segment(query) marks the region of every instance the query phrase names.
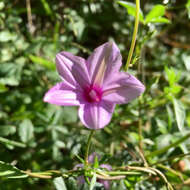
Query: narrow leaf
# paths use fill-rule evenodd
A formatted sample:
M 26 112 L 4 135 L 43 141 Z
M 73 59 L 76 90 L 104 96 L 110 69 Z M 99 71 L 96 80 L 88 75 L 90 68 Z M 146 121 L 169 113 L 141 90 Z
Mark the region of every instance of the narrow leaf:
M 41 57 L 32 55 L 29 55 L 30 60 L 34 63 L 39 64 L 51 70 L 55 70 L 56 68 L 55 64 L 52 62 Z
M 96 182 L 96 173 L 94 173 L 94 174 L 91 181 L 89 190 L 93 190 L 95 186 Z
M 188 134 L 184 136 L 183 136 L 179 139 L 173 143 L 169 145 L 162 148 L 163 149 L 156 150 L 152 152 L 145 156 L 148 157 L 154 157 L 160 154 L 162 154 L 166 152 L 171 148 L 176 147 L 185 141 L 190 138 L 190 133 Z
M 136 5 L 133 3 L 128 2 L 124 1 L 117 1 L 117 3 L 126 8 L 129 15 L 133 16 L 134 18 L 136 14 Z M 144 22 L 144 19 L 142 10 L 141 9 L 139 14 L 140 17 L 139 18 L 141 22 Z
M 41 2 L 45 10 L 47 15 L 53 16 L 53 13 L 47 1 L 45 0 L 41 0 Z
M 33 137 L 34 133 L 34 128 L 32 122 L 28 119 L 26 119 L 20 124 L 19 129 L 19 135 L 22 142 L 26 143 L 30 141 Z
M 182 131 L 184 127 L 185 117 L 185 110 L 181 102 L 178 100 L 174 98 L 173 101 L 173 102 L 175 113 L 177 124 L 179 131 Z
M 168 24 L 171 23 L 170 20 L 166 19 L 168 18 L 161 17 L 157 17 L 159 18 L 155 18 L 150 21 L 152 23 L 164 23 Z
M 96 155 L 94 159 L 94 168 L 99 168 L 99 163 L 97 155 Z
M 2 143 L 8 145 L 15 146 L 23 148 L 27 147 L 26 146 L 25 144 L 15 141 L 10 140 L 6 138 L 0 137 L 0 143 Z
M 56 190 L 67 190 L 65 183 L 62 177 L 58 177 L 54 179 L 53 182 L 55 186 Z
M 157 18 L 164 16 L 165 12 L 165 7 L 162 5 L 157 5 L 153 7 L 151 11 L 147 14 L 145 21 L 145 23 L 151 22 L 152 21 L 156 19 Z
M 8 91 L 8 89 L 5 85 L 0 83 L 0 93 L 3 93 Z
M 182 58 L 187 70 L 190 71 L 190 55 L 184 54 L 183 53 Z
M 0 125 L 0 132 L 1 136 L 7 136 L 15 133 L 16 131 L 16 127 L 11 125 Z
M 1 177 L 10 178 L 25 178 L 29 176 L 27 175 L 23 172 L 17 168 L 13 166 L 10 164 L 0 161 L 0 175 Z
M 190 20 L 190 0 L 187 0 L 186 7 L 186 8 L 188 12 L 188 17 Z

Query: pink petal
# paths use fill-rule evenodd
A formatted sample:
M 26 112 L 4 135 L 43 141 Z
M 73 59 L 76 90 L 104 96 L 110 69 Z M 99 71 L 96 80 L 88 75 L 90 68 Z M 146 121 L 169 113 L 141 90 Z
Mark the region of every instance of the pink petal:
M 108 164 L 101 164 L 100 167 L 103 168 L 104 168 L 110 171 L 111 169 L 112 171 L 112 167 Z
M 100 129 L 104 127 L 110 122 L 112 115 L 112 114 L 114 110 L 115 104 L 106 102 L 107 101 L 102 101 L 99 103 L 94 103 L 81 105 L 79 109 L 79 117 L 81 121 L 87 128 L 94 129 Z
M 90 83 L 88 71 L 86 66 L 86 62 L 85 59 L 82 58 L 74 55 L 68 52 L 61 52 L 56 55 L 56 63 L 57 69 L 61 77 L 64 81 L 66 81 L 72 85 L 75 86 L 78 84 L 83 87 Z
M 121 59 L 122 61 L 122 58 L 120 52 L 120 51 L 114 42 L 109 42 L 102 45 L 95 49 L 91 56 L 87 59 L 87 65 L 89 72 L 90 77 L 92 82 L 98 84 L 98 85 L 102 85 L 102 83 L 109 79 L 113 72 L 118 72 L 122 64 Z
M 93 153 L 89 155 L 88 159 L 89 163 L 94 163 L 96 156 L 99 160 L 100 158 L 100 156 L 95 152 L 93 152 Z
M 84 176 L 80 176 L 78 177 L 77 178 L 77 184 L 80 185 L 84 184 L 85 182 Z
M 45 95 L 43 100 L 46 102 L 57 105 L 66 106 L 76 106 L 80 105 L 80 100 L 82 100 L 82 95 L 81 97 L 80 92 L 78 88 L 78 92 L 76 92 L 77 90 L 72 88 L 72 87 L 63 82 L 57 84 L 48 91 Z
M 106 180 L 99 179 L 98 182 L 102 184 L 103 184 L 103 185 L 105 189 L 105 190 L 109 190 L 110 188 L 110 182 Z
M 84 167 L 84 164 L 78 164 L 74 166 L 73 170 L 76 170 Z
M 105 100 L 112 103 L 121 104 L 127 103 L 132 100 L 138 97 L 142 93 L 144 92 L 145 88 L 143 84 L 137 79 L 134 76 L 127 73 L 121 72 L 117 73 L 115 73 L 109 81 L 105 84 L 103 92 L 103 100 Z

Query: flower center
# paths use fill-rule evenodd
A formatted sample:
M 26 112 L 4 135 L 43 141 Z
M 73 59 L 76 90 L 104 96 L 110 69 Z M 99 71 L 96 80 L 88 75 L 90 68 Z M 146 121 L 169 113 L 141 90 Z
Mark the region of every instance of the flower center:
M 92 85 L 87 87 L 84 89 L 84 94 L 86 101 L 91 102 L 91 103 L 94 102 L 99 102 L 101 100 L 102 96 L 102 90 L 101 88 L 97 86 Z

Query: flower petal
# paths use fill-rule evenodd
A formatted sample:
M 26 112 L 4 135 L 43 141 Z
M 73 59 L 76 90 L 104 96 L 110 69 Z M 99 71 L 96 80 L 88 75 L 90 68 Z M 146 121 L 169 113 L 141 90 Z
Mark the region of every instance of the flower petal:
M 103 184 L 103 185 L 105 189 L 105 190 L 109 190 L 110 188 L 110 182 L 106 180 L 99 179 L 98 182 L 102 184 Z
M 110 182 L 106 180 L 99 179 L 98 181 L 100 181 L 98 182 L 103 184 L 105 189 L 108 190 L 110 189 Z M 110 165 L 106 164 L 101 164 L 100 167 L 103 168 L 108 169 L 106 170 L 111 171 L 112 169 L 112 167 Z
M 132 100 L 138 97 L 142 93 L 144 92 L 145 88 L 143 84 L 137 79 L 134 76 L 127 73 L 121 72 L 117 73 L 115 73 L 111 79 L 105 84 L 103 92 L 103 100 L 107 100 L 106 101 L 118 104 L 122 104 L 127 103 Z
M 81 121 L 87 128 L 94 129 L 100 129 L 104 127 L 110 122 L 112 115 L 112 114 L 114 110 L 115 104 L 106 102 L 107 101 L 102 101 L 101 103 L 85 104 L 80 106 L 79 111 L 79 117 Z
M 45 95 L 43 100 L 46 102 L 57 105 L 66 106 L 76 106 L 80 105 L 80 100 L 82 100 L 82 97 L 80 92 L 78 88 L 78 90 L 74 89 L 70 86 L 63 82 L 57 84 L 48 91 Z
M 87 65 L 89 73 L 92 83 L 97 83 L 95 84 L 101 85 L 104 81 L 109 80 L 109 79 L 114 72 L 118 72 L 122 64 L 122 58 L 120 52 L 120 51 L 114 42 L 108 42 L 104 44 L 95 49 L 91 56 L 87 59 Z
M 103 168 L 104 168 L 110 171 L 111 169 L 112 171 L 112 167 L 108 164 L 101 164 L 100 167 Z
M 78 164 L 74 166 L 73 170 L 77 170 L 84 167 L 84 164 Z
M 78 177 L 77 178 L 77 184 L 80 185 L 84 184 L 85 182 L 84 176 L 80 176 Z
M 95 161 L 96 156 L 97 157 L 99 161 L 100 157 L 96 152 L 93 152 L 93 153 L 89 155 L 88 160 L 89 163 L 94 163 Z
M 64 51 L 62 52 L 57 54 L 56 57 L 56 63 L 57 69 L 59 73 L 63 80 L 67 81 L 69 83 L 74 86 L 76 86 L 77 82 L 82 87 L 87 85 L 90 83 L 88 71 L 86 66 L 86 62 L 85 59 L 82 58 L 74 55 L 68 52 L 64 52 Z

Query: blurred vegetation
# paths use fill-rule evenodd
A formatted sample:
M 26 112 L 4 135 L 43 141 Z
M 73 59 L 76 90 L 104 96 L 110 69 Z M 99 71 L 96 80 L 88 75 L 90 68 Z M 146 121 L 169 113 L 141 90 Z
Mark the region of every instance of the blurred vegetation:
M 43 98 L 45 92 L 53 85 L 60 80 L 56 71 L 54 61 L 56 53 L 63 50 L 87 58 L 94 48 L 109 40 L 114 40 L 121 50 L 123 57 L 123 65 L 126 61 L 132 36 L 134 23 L 133 10 L 112 0 L 41 0 L 37 1 L 31 0 L 22 1 L 16 0 L 5 0 L 0 2 L 0 133 L 0 161 L 0 190 L 47 189 L 45 190 L 61 189 L 54 180 L 33 178 L 7 179 L 3 162 L 10 163 L 20 169 L 29 170 L 36 172 L 54 169 L 65 171 L 74 167 L 79 161 L 76 155 L 83 157 L 88 131 L 80 122 L 77 116 L 77 108 L 71 107 L 60 107 L 44 103 Z M 189 189 L 190 183 L 190 162 L 189 158 L 190 144 L 189 136 L 190 132 L 190 50 L 190 0 L 156 0 L 143 0 L 141 4 L 142 14 L 135 53 L 129 72 L 134 74 L 146 85 L 146 91 L 143 96 L 127 105 L 117 106 L 111 123 L 101 131 L 97 131 L 93 139 L 92 151 L 96 150 L 112 167 L 135 164 L 141 166 L 145 165 L 138 149 L 142 149 L 148 164 L 162 171 L 170 182 L 177 189 Z M 167 189 L 161 177 L 156 177 L 149 175 L 142 176 L 132 176 L 120 181 L 113 181 L 111 189 L 120 190 Z M 89 189 L 85 186 L 79 188 L 74 178 L 65 181 L 68 190 Z M 165 6 L 164 10 L 159 10 L 160 15 L 151 17 L 150 11 L 158 5 Z M 66 188 L 62 182 L 62 189 Z M 97 189 L 103 189 L 100 185 Z

